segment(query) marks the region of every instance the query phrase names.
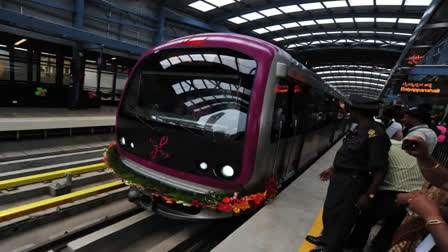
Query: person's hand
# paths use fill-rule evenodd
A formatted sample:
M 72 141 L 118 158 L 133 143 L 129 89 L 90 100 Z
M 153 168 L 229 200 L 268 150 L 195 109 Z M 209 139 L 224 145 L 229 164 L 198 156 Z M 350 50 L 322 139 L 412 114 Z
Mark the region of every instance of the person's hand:
M 428 220 L 436 218 L 442 218 L 440 217 L 441 215 L 440 210 L 438 205 L 435 201 L 428 199 L 427 199 L 425 195 L 421 193 L 417 193 L 415 197 L 410 200 L 409 199 L 409 204 L 408 208 L 412 211 L 416 213 L 426 220 Z
M 327 169 L 320 173 L 320 180 L 323 181 L 328 181 L 331 177 L 333 175 L 334 169 L 335 168 L 331 167 Z
M 417 191 L 413 192 L 407 193 L 399 193 L 396 197 L 396 198 L 395 202 L 400 205 L 408 205 L 410 201 L 411 200 L 416 197 Z
M 365 210 L 369 208 L 370 204 L 370 197 L 369 199 L 368 194 L 364 194 L 362 195 L 361 195 L 356 204 L 356 207 L 361 210 Z
M 407 153 L 418 158 L 420 157 L 427 156 L 429 152 L 427 146 L 424 141 L 421 137 L 415 136 L 416 137 L 411 137 L 407 138 L 407 139 L 416 143 L 416 150 L 414 151 L 407 151 Z

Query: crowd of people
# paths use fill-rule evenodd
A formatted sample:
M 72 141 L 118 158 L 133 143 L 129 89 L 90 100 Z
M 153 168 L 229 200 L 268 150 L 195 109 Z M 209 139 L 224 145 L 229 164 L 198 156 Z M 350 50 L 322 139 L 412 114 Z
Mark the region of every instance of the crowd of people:
M 447 140 L 446 123 L 440 122 L 430 115 L 430 107 L 423 105 L 412 107 L 399 111 L 394 107 L 384 109 L 381 117 L 377 117 L 379 105 L 377 102 L 358 96 L 351 96 L 351 107 L 346 110 L 354 124 L 337 153 L 332 166 L 320 173 L 320 180 L 329 182 L 323 213 L 323 229 L 320 236 L 306 236 L 307 240 L 317 246 L 311 252 L 340 252 L 348 249 L 352 251 L 431 251 L 448 251 L 448 177 L 448 168 L 432 156 L 435 147 L 445 144 Z M 369 244 L 367 244 L 373 227 L 377 225 L 381 227 Z

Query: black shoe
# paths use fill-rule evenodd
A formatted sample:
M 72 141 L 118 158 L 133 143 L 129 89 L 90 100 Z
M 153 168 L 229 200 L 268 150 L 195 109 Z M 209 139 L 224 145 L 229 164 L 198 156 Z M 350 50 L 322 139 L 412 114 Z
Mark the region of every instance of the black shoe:
M 307 237 L 306 235 L 306 240 L 311 243 L 318 246 L 323 246 L 326 244 L 323 241 L 323 240 L 322 236 L 316 236 L 318 237 L 309 235 Z
M 308 252 L 328 252 L 328 250 L 324 247 L 317 247 L 313 249 Z

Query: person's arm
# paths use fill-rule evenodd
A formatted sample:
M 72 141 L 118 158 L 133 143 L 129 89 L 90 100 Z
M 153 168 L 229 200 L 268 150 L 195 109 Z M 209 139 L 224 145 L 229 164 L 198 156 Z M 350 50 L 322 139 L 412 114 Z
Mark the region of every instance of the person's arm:
M 448 226 L 443 218 L 439 207 L 435 201 L 430 200 L 426 198 L 424 194 L 418 193 L 413 193 L 412 197 L 408 199 L 409 205 L 409 209 L 417 214 L 423 218 L 426 222 L 426 228 L 432 235 L 438 248 L 442 251 L 448 252 Z
M 418 164 L 423 176 L 432 184 L 436 186 L 445 190 L 448 190 L 448 169 L 445 167 L 443 167 L 430 156 L 427 147 L 422 138 L 418 137 L 410 137 L 407 139 L 417 143 L 415 151 L 408 151 L 409 154 L 415 156 L 417 159 Z
M 369 143 L 369 158 L 368 162 L 369 170 L 376 172 L 369 187 L 366 193 L 361 196 L 357 204 L 358 208 L 363 209 L 367 208 L 369 204 L 370 199 L 369 195 L 375 195 L 379 188 L 382 184 L 389 165 L 388 160 L 388 154 L 390 147 L 390 140 L 383 136 L 375 136 L 368 139 Z
M 401 141 L 403 138 L 403 134 L 402 130 L 398 130 L 394 135 L 392 138 L 393 139 L 399 141 Z

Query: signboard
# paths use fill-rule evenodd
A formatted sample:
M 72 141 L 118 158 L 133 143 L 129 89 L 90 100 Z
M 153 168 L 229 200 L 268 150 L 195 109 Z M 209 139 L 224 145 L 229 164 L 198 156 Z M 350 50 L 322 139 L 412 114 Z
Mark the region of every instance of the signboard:
M 436 96 L 443 95 L 448 95 L 448 89 L 447 91 L 448 86 L 446 87 L 443 83 L 437 82 L 414 82 L 408 81 L 402 83 L 400 89 L 401 93 L 420 94 L 434 95 Z

